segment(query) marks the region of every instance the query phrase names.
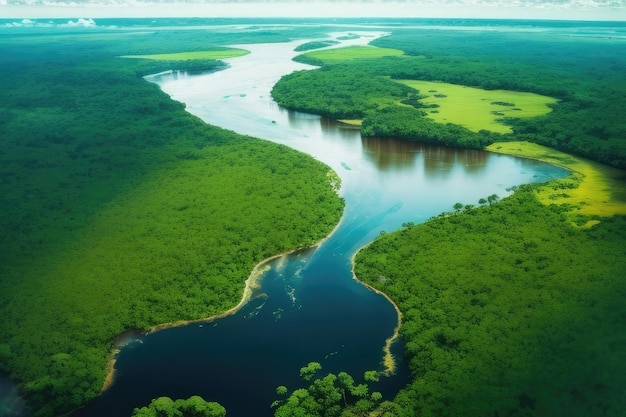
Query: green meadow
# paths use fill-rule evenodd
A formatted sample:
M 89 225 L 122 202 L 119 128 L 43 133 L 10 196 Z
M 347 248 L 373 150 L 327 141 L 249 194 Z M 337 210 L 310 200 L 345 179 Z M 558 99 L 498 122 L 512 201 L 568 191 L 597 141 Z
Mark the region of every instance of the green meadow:
M 233 48 L 222 48 L 218 49 L 202 51 L 182 52 L 159 54 L 133 55 L 125 55 L 120 57 L 123 58 L 148 59 L 153 60 L 175 61 L 196 60 L 213 60 L 240 57 L 249 54 L 249 51 L 243 49 Z
M 395 56 L 400 56 L 404 55 L 404 52 L 400 50 L 391 48 L 383 48 L 371 46 L 349 46 L 351 47 L 333 48 L 319 51 L 309 52 L 299 57 L 298 60 L 309 61 L 325 64 L 330 64 L 340 62 Z
M 420 95 L 420 102 L 423 103 L 428 117 L 440 123 L 454 123 L 475 132 L 486 130 L 503 134 L 512 133 L 511 127 L 506 124 L 506 118 L 530 118 L 544 115 L 552 111 L 551 106 L 558 103 L 557 99 L 532 93 L 501 90 L 488 90 L 446 83 L 417 80 L 398 80 L 402 83 L 419 91 Z

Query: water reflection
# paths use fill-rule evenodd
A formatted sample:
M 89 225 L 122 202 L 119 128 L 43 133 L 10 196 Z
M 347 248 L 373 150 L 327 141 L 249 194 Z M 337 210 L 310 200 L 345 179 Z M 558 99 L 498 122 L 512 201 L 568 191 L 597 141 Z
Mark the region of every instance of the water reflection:
M 373 163 L 379 171 L 411 170 L 418 166 L 424 166 L 424 175 L 432 179 L 437 177 L 444 178 L 454 170 L 460 168 L 464 174 L 471 175 L 478 174 L 487 169 L 490 158 L 498 156 L 482 151 L 441 147 L 417 142 L 403 141 L 391 138 L 367 137 L 362 139 L 363 152 L 367 160 Z

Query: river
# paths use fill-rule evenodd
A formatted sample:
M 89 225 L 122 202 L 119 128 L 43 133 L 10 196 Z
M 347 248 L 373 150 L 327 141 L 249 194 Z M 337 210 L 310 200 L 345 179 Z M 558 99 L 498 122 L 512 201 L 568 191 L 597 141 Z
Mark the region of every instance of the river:
M 173 98 L 186 104 L 188 111 L 211 124 L 286 145 L 309 154 L 333 168 L 342 178 L 341 194 L 346 200 L 345 214 L 335 232 L 319 246 L 275 259 L 262 277 L 260 288 L 250 302 L 235 314 L 212 322 L 168 329 L 134 339 L 118 355 L 116 382 L 106 393 L 73 415 L 78 416 L 129 416 L 134 407 L 146 405 L 157 396 L 180 398 L 198 395 L 226 406 L 229 417 L 271 417 L 270 403 L 276 398 L 275 389 L 279 384 L 294 389 L 300 384 L 298 370 L 312 360 L 320 362 L 326 372 L 349 371 L 359 380 L 366 370 L 382 370 L 383 348 L 397 324 L 397 312 L 384 297 L 369 290 L 352 278 L 351 258 L 357 250 L 382 232 L 398 229 L 405 222 L 420 223 L 444 211 L 450 211 L 456 202 L 477 205 L 479 199 L 494 194 L 505 198 L 512 186 L 533 182 L 541 182 L 564 175 L 564 170 L 542 163 L 479 151 L 449 149 L 413 143 L 361 137 L 358 130 L 344 127 L 332 120 L 282 109 L 271 100 L 270 90 L 281 75 L 311 67 L 293 62 L 294 48 L 305 41 L 294 42 L 235 46 L 251 50 L 250 55 L 227 60 L 229 69 L 210 74 L 165 74 L 149 78 Z M 397 365 L 394 376 L 383 378 L 375 388 L 390 399 L 408 380 L 408 368 L 403 360 L 401 341 L 393 344 Z M 342 44 L 366 44 L 382 32 L 360 32 L 361 37 Z

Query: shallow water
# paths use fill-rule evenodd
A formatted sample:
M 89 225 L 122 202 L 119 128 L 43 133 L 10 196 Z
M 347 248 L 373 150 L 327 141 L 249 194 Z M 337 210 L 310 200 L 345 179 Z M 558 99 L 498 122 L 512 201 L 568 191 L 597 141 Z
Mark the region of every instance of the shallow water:
M 393 140 L 361 137 L 358 130 L 343 127 L 332 120 L 281 109 L 269 97 L 270 88 L 283 74 L 310 67 L 292 62 L 293 48 L 301 42 L 238 46 L 251 50 L 251 55 L 228 60 L 232 67 L 221 72 L 204 75 L 173 74 L 150 78 L 175 99 L 185 103 L 189 111 L 209 123 L 286 145 L 310 154 L 332 167 L 342 178 L 341 194 L 346 200 L 345 214 L 336 231 L 318 247 L 297 252 L 274 260 L 262 278 L 261 287 L 252 300 L 236 314 L 213 322 L 165 330 L 139 338 L 122 350 L 118 357 L 116 382 L 109 391 L 74 415 L 79 416 L 130 415 L 132 408 L 148 404 L 151 399 L 162 395 L 180 399 L 199 394 L 207 400 L 220 402 L 232 417 L 250 415 L 271 417 L 276 385 L 285 385 L 292 389 L 299 385 L 298 369 L 311 361 L 319 361 L 327 372 L 347 371 L 360 378 L 365 370 L 382 370 L 383 346 L 397 324 L 397 314 L 389 302 L 353 279 L 350 259 L 356 251 L 383 231 L 397 230 L 405 222 L 419 223 L 444 211 L 450 211 L 455 202 L 477 205 L 479 199 L 494 194 L 505 197 L 510 187 L 525 183 L 545 181 L 566 174 L 562 169 L 537 162 L 477 151 L 449 149 Z M 397 356 L 397 373 L 372 388 L 382 391 L 388 399 L 408 381 L 408 371 L 402 357 L 401 341 L 393 346 Z M 366 43 L 380 34 L 369 32 L 351 43 Z

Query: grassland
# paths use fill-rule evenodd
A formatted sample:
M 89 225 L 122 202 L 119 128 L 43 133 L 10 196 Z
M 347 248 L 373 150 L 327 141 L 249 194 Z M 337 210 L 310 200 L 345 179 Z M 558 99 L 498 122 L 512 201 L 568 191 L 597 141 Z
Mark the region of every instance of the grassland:
M 249 54 L 249 51 L 237 48 L 220 48 L 211 50 L 201 51 L 157 54 L 137 55 L 125 55 L 120 58 L 148 59 L 153 60 L 176 61 L 199 60 L 210 60 L 231 58 L 243 56 Z
M 419 91 L 422 97 L 420 101 L 427 107 L 432 106 L 427 113 L 427 117 L 441 123 L 453 123 L 463 126 L 472 131 L 486 130 L 498 133 L 511 133 L 512 129 L 504 123 L 504 118 L 527 118 L 545 115 L 551 111 L 550 105 L 557 104 L 557 99 L 532 93 L 501 90 L 489 90 L 439 82 L 416 80 L 397 80 L 400 82 Z
M 363 59 L 368 59 L 395 56 L 403 56 L 404 52 L 400 50 L 391 48 L 383 48 L 371 46 L 352 46 L 348 47 L 328 49 L 326 50 L 310 52 L 303 55 L 301 59 L 304 59 L 321 62 L 325 64 Z
M 572 175 L 566 178 L 551 182 L 550 184 L 536 190 L 537 197 L 543 204 L 551 204 L 568 205 L 571 214 L 579 214 L 591 216 L 599 216 L 626 215 L 626 172 L 606 165 L 574 156 L 543 146 L 527 142 L 503 142 L 493 144 L 487 147 L 489 151 L 536 159 L 554 164 L 565 168 L 571 171 Z M 599 220 L 590 220 L 583 225 L 589 226 L 596 224 Z

